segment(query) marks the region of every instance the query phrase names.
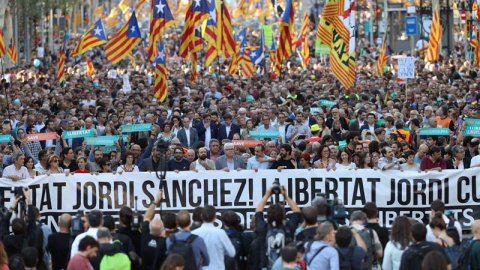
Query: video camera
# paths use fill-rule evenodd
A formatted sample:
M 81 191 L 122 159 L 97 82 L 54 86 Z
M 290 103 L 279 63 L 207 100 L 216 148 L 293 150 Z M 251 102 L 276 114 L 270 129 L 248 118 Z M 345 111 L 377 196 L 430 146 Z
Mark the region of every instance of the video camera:
M 132 231 L 137 231 L 141 228 L 143 221 L 143 216 L 141 211 L 138 211 L 137 204 L 138 196 L 135 196 L 135 209 L 133 213 L 133 218 Z
M 84 211 L 82 210 L 78 210 L 77 214 L 72 218 L 71 225 L 72 230 L 71 231 L 72 237 L 76 237 L 77 236 L 85 231 L 85 222 L 82 218 L 84 215 Z
M 315 198 L 312 202 L 312 206 L 316 208 L 326 207 L 326 216 L 325 214 L 327 220 L 336 223 L 334 224 L 339 224 L 343 225 L 346 224 L 347 212 L 342 200 L 342 199 L 338 198 L 330 199 L 326 198 L 325 194 L 321 193 L 317 193 Z

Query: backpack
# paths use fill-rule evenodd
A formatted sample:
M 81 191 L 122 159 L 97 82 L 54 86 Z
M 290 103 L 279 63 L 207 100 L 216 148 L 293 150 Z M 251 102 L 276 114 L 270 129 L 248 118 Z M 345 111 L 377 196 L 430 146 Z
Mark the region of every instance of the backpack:
M 281 249 L 286 245 L 286 233 L 285 229 L 282 225 L 281 227 L 271 228 L 267 231 L 265 242 L 267 259 L 268 264 L 267 265 L 268 269 L 272 269 L 275 262 L 281 255 L 280 254 Z
M 230 234 L 227 234 L 231 242 L 235 249 L 235 255 L 232 259 L 232 257 L 224 256 L 225 268 L 225 269 L 229 269 L 234 270 L 243 269 L 241 263 L 242 265 L 242 257 L 243 253 L 241 251 L 241 245 L 239 237 L 240 235 L 236 232 L 234 232 Z
M 187 270 L 194 270 L 198 269 L 196 264 L 196 260 L 194 256 L 193 250 L 191 244 L 198 236 L 193 234 L 190 234 L 190 235 L 185 241 L 176 239 L 175 234 L 171 234 L 169 238 L 172 244 L 170 247 L 169 251 L 171 254 L 175 253 L 181 255 L 185 261 L 185 265 L 184 269 Z
M 372 268 L 373 265 L 375 260 L 375 250 L 374 233 L 372 229 L 370 228 L 365 228 L 362 230 L 358 231 L 359 235 L 361 236 L 364 241 L 366 246 L 367 246 L 367 249 L 364 261 L 362 264 L 362 269 L 368 269 Z M 354 239 L 356 238 L 353 238 L 354 243 L 356 244 Z
M 315 258 L 320 252 L 328 246 L 323 246 L 317 250 L 317 252 L 309 259 L 307 255 L 310 252 L 311 246 L 312 245 L 314 241 L 310 241 L 308 245 L 306 250 L 305 251 L 304 261 L 307 265 L 307 269 L 309 267 Z
M 100 270 L 114 270 L 131 269 L 131 262 L 129 258 L 126 254 L 119 252 L 120 253 L 116 253 L 112 256 L 106 255 L 104 255 L 100 263 Z
M 449 222 L 446 228 L 447 235 L 453 239 L 455 243 L 455 245 L 460 245 L 460 237 L 457 229 L 455 226 L 455 219 L 449 219 Z
M 457 263 L 457 270 L 470 270 L 471 259 L 471 255 L 474 244 L 480 240 L 473 240 L 473 239 L 468 242 L 468 244 L 463 247 L 458 258 Z
M 354 250 L 354 246 L 349 246 L 347 254 L 344 257 L 343 252 L 342 254 L 338 248 L 336 248 L 336 249 L 339 255 L 339 269 L 342 270 L 350 270 L 352 269 L 351 264 L 351 259 L 353 255 Z

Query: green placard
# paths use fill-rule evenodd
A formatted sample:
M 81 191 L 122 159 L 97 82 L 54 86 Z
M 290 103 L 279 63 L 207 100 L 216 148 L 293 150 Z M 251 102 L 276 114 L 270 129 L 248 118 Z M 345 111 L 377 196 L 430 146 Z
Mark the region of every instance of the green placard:
M 89 137 L 93 137 L 94 135 L 94 129 L 90 129 L 86 130 L 82 130 L 64 131 L 64 133 L 65 139 L 82 138 Z
M 467 118 L 466 117 L 464 121 L 467 123 L 467 127 L 469 125 L 480 125 L 480 119 Z
M 263 26 L 264 32 L 264 37 L 265 45 L 268 47 L 266 48 L 270 48 L 272 43 L 272 38 L 273 34 L 272 27 L 271 25 L 265 25 Z
M 108 154 L 112 151 L 116 151 L 116 147 L 114 146 L 104 146 L 97 148 L 102 151 L 103 154 Z
M 152 127 L 152 124 L 148 123 L 149 124 L 141 124 L 123 125 L 121 126 L 123 134 L 124 133 L 128 133 L 146 131 L 150 131 Z
M 310 109 L 310 113 L 314 113 L 321 110 L 321 108 L 319 107 L 311 107 Z
M 11 140 L 11 135 L 7 134 L 5 135 L 0 135 L 0 143 L 10 142 Z
M 255 138 L 276 138 L 281 134 L 277 131 L 250 131 L 249 134 L 250 137 Z
M 421 128 L 419 134 L 422 135 L 450 135 L 449 129 L 447 128 Z
M 337 103 L 336 101 L 322 100 L 320 100 L 320 106 L 324 106 L 329 107 L 335 106 Z
M 339 141 L 339 148 L 338 146 L 339 150 L 340 150 L 344 148 L 345 146 L 346 148 L 346 140 L 342 140 L 344 141 Z
M 109 136 L 89 137 L 85 139 L 87 145 L 96 145 L 107 146 L 111 146 L 115 145 L 115 141 L 118 141 L 119 139 L 119 135 L 109 135 Z M 124 138 L 124 142 L 128 142 L 128 135 L 123 135 L 122 137 Z

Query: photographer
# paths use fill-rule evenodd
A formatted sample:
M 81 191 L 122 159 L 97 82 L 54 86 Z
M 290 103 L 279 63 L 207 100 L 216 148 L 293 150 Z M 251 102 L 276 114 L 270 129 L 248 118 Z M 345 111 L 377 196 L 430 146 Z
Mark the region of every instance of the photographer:
M 155 200 L 150 205 L 144 217 L 144 221 L 142 225 L 141 244 L 141 255 L 142 259 L 143 269 L 159 269 L 166 257 L 166 240 L 164 236 L 164 226 L 162 220 L 154 217 L 155 212 L 155 208 L 159 206 L 162 198 L 162 190 L 158 190 Z
M 123 206 L 119 212 L 119 216 L 120 226 L 116 231 L 117 234 L 121 234 L 126 236 L 131 239 L 132 244 L 133 243 L 136 253 L 139 254 L 141 249 L 140 250 L 141 244 L 141 234 L 139 230 L 139 224 L 134 224 L 138 226 L 136 226 L 135 225 L 136 231 L 132 225 L 134 221 L 134 216 L 133 212 L 131 208 L 127 206 Z
M 39 250 L 43 247 L 37 243 L 36 230 L 36 219 L 34 210 L 32 206 L 31 195 L 31 190 L 27 187 L 22 189 L 23 193 L 23 198 L 18 195 L 15 198 L 13 204 L 2 221 L 2 227 L 4 232 L 9 232 L 10 223 L 9 223 L 13 213 L 18 211 L 18 204 L 23 200 L 25 200 L 28 207 L 28 218 L 26 223 L 24 218 L 18 217 L 13 220 L 11 225 L 13 234 L 4 236 L 3 241 L 9 260 L 10 269 L 16 269 L 20 266 L 23 266 L 21 255 L 23 249 L 28 246 L 33 247 Z
M 88 223 L 89 227 L 87 231 L 78 235 L 75 239 L 72 244 L 70 256 L 71 258 L 77 254 L 78 252 L 78 247 L 81 240 L 87 236 L 91 236 L 92 237 L 96 240 L 97 238 L 97 234 L 99 227 L 103 226 L 103 214 L 101 211 L 97 210 L 92 210 L 94 211 L 89 212 L 87 216 Z
M 295 230 L 301 222 L 302 218 L 300 209 L 297 205 L 288 195 L 286 188 L 277 184 L 275 184 L 268 188 L 261 201 L 258 205 L 255 211 L 255 217 L 256 231 L 258 234 L 259 239 L 264 239 L 264 245 L 260 250 L 260 266 L 271 268 L 279 256 L 281 248 L 290 243 L 293 239 Z M 285 219 L 285 207 L 277 203 L 269 206 L 267 210 L 267 222 L 265 222 L 265 217 L 263 212 L 267 202 L 273 193 L 282 194 L 293 212 L 287 222 Z

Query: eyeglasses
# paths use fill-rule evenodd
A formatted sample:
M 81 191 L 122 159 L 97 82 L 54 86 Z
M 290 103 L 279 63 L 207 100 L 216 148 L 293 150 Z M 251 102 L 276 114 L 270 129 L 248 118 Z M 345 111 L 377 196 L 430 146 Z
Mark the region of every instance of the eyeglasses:
M 107 166 L 111 166 L 111 163 L 106 163 L 108 164 L 104 164 Z
M 52 160 L 52 162 L 57 163 L 60 161 L 58 160 Z

